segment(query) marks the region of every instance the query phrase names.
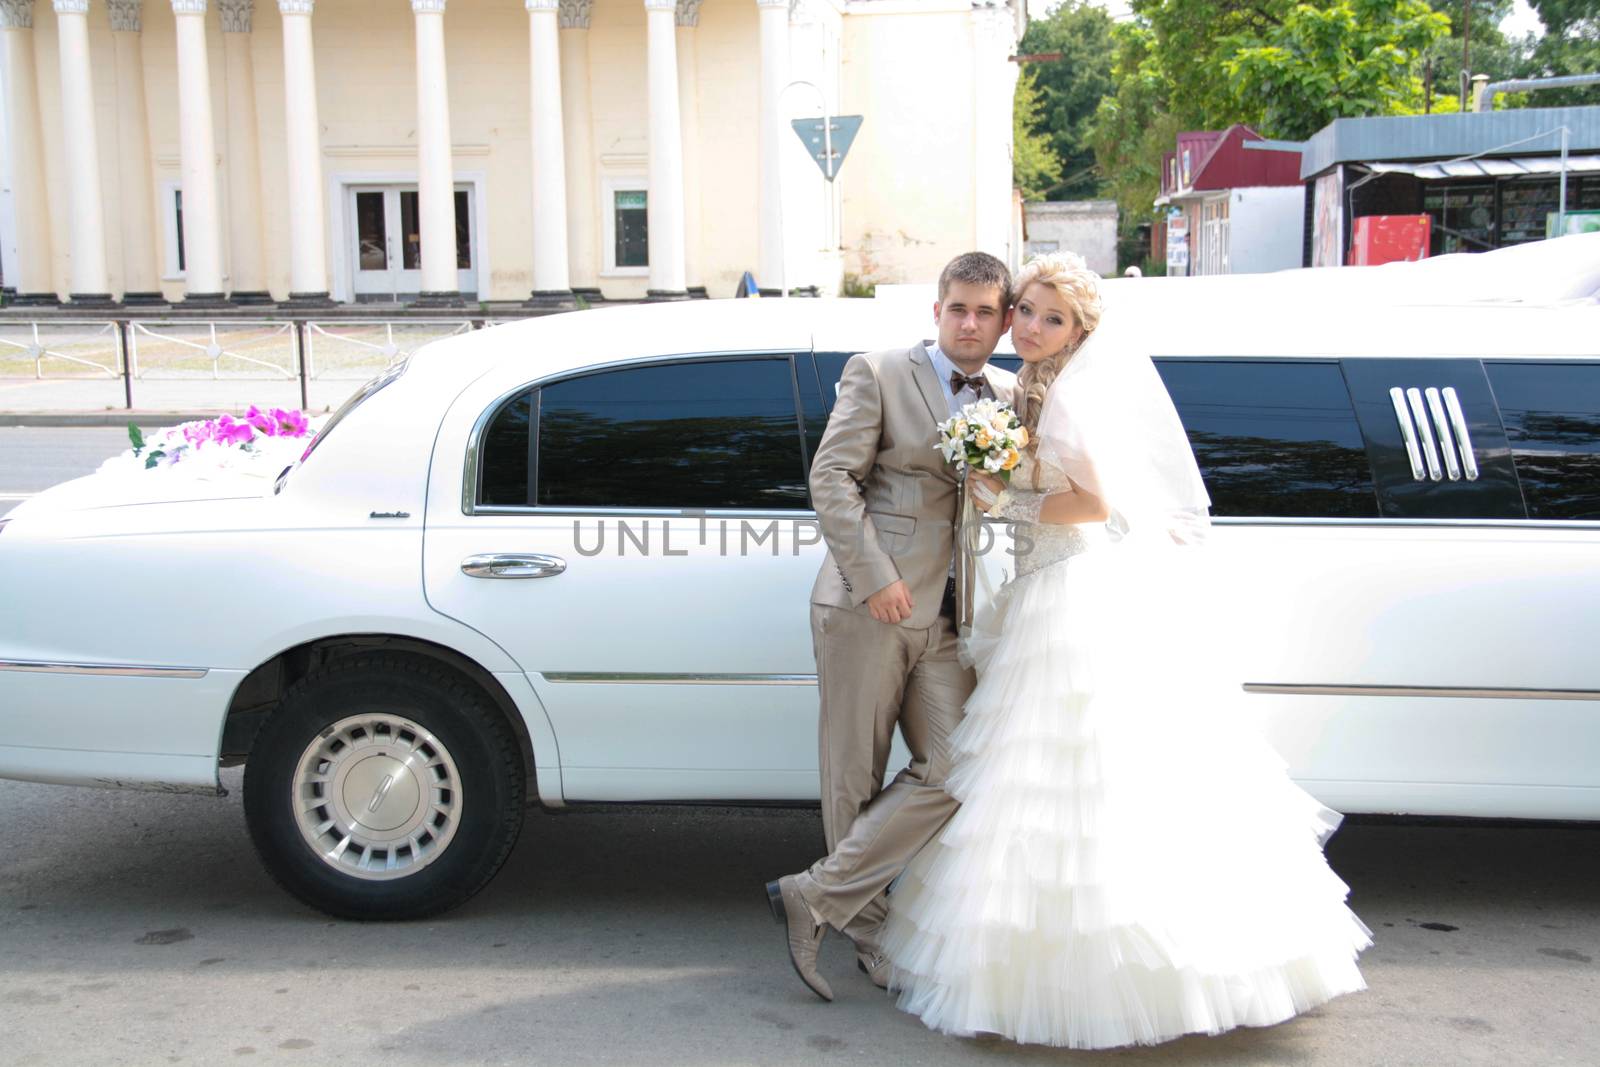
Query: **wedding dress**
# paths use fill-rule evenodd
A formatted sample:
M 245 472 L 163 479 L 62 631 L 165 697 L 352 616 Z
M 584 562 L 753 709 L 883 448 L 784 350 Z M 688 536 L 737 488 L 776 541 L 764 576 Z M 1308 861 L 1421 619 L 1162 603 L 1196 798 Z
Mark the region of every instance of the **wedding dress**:
M 946 788 L 963 806 L 893 886 L 883 944 L 900 1007 L 949 1034 L 995 1033 L 1022 1042 L 1086 1048 L 1156 1043 L 1186 1034 L 1274 1024 L 1364 984 L 1355 962 L 1371 933 L 1346 905 L 1347 887 L 1327 865 L 1320 847 L 1340 820 L 1287 778 L 1284 762 L 1239 713 L 1243 695 L 1207 636 L 1204 615 L 1174 609 L 1200 597 L 1194 563 L 1204 548 L 1149 548 L 1095 527 L 1036 523 L 1043 496 L 1069 487 L 1068 475 L 1051 463 L 1040 463 L 1040 492 L 1032 493 L 1034 459 L 1013 474 L 1017 574 L 981 609 L 964 646 L 979 679 L 951 742 L 954 764 Z M 1136 500 L 1140 476 L 1119 475 L 1111 495 Z M 1094 433 L 1087 414 L 1073 430 Z

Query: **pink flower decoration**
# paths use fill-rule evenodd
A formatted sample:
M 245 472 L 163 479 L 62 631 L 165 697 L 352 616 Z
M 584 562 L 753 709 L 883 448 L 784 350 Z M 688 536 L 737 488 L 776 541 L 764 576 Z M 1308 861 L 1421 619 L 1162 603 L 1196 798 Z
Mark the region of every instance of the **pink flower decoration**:
M 215 439 L 216 426 L 214 420 L 208 420 L 188 423 L 183 426 L 183 435 L 186 441 L 193 447 L 197 448 L 207 442 Z
M 254 439 L 255 431 L 249 422 L 236 422 L 232 416 L 225 414 L 215 421 L 214 439 L 217 443 L 227 445 L 238 445 L 248 443 Z
M 277 436 L 279 423 L 278 417 L 280 413 L 279 409 L 273 409 L 271 413 L 263 412 L 256 405 L 251 405 L 246 412 L 245 421 L 251 426 L 268 436 Z
M 303 412 L 296 410 L 288 410 L 275 408 L 269 413 L 277 424 L 277 432 L 278 436 L 299 437 L 305 436 L 309 428 L 308 420 Z

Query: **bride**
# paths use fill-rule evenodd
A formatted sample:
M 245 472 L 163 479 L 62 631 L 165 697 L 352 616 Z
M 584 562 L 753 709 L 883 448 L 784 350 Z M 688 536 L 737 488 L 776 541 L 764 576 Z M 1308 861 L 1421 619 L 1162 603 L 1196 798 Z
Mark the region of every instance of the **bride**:
M 1237 679 L 1231 687 L 1206 641 L 1211 603 L 1202 587 L 1209 502 L 1178 417 L 1150 359 L 1100 326 L 1098 279 L 1075 254 L 1052 254 L 1031 261 L 1016 279 L 1013 342 L 1024 363 L 1015 406 L 1032 438 L 1008 486 L 977 471 L 968 475 L 972 497 L 990 515 L 1014 522 L 1017 574 L 980 613 L 964 647 L 980 678 L 951 741 L 957 761 L 945 787 L 963 806 L 894 887 L 883 945 L 900 1007 L 950 1034 L 996 1033 L 1018 1041 L 1084 1048 L 1156 1043 L 1184 1035 L 1274 1024 L 1364 984 L 1355 962 L 1371 933 L 1345 904 L 1348 888 L 1327 866 L 1320 847 L 1341 819 L 1292 783 L 1279 756 L 1240 717 Z

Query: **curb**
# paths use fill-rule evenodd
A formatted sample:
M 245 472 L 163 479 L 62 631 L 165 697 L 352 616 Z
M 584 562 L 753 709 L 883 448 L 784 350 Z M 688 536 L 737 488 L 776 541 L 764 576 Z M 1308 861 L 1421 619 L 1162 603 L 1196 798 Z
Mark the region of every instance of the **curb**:
M 0 412 L 0 427 L 14 428 L 19 427 L 126 427 L 131 421 L 142 428 L 170 426 L 186 421 L 215 418 L 221 411 L 216 409 L 205 411 L 162 411 L 132 410 L 89 412 Z

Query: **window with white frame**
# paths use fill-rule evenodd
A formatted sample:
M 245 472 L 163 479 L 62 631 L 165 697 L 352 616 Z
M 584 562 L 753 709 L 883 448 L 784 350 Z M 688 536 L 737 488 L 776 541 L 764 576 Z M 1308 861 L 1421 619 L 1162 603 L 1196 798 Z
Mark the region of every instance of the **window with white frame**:
M 648 274 L 648 184 L 645 176 L 608 176 L 602 179 L 602 207 L 603 274 L 611 276 L 643 276 Z
M 161 182 L 161 215 L 164 238 L 164 280 L 182 280 L 185 276 L 185 264 L 183 242 L 183 208 L 181 183 L 176 181 Z
M 1230 219 L 1229 201 L 1224 198 L 1205 201 L 1202 206 L 1202 227 L 1199 269 L 1196 273 L 1211 275 L 1229 273 L 1229 256 L 1228 252 Z

